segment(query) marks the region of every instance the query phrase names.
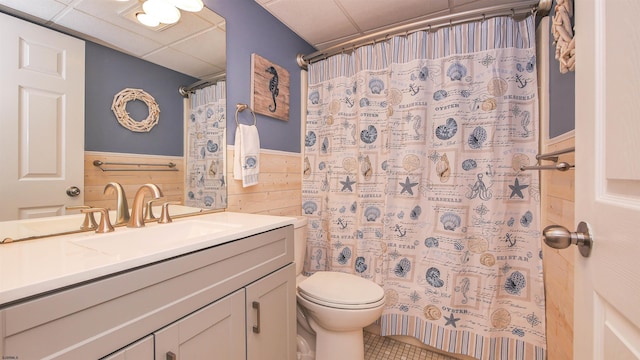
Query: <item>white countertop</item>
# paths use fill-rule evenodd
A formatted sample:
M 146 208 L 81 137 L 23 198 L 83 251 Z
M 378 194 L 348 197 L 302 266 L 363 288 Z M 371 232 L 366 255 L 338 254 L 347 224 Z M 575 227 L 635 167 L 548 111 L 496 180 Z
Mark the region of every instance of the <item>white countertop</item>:
M 145 265 L 183 254 L 221 244 L 294 223 L 296 218 L 228 212 L 220 212 L 177 219 L 171 224 L 148 223 L 144 228 L 135 228 L 118 227 L 113 233 L 101 234 L 89 232 L 24 241 L 0 245 L 0 305 L 17 300 L 136 267 Z M 138 234 L 142 237 L 149 235 L 172 234 L 182 230 L 185 224 L 190 221 L 195 224 L 194 228 L 215 229 L 213 233 L 200 232 L 196 231 L 183 236 L 189 237 L 189 241 L 165 241 L 161 238 L 153 243 L 135 240 Z M 93 246 L 94 242 L 105 246 Z

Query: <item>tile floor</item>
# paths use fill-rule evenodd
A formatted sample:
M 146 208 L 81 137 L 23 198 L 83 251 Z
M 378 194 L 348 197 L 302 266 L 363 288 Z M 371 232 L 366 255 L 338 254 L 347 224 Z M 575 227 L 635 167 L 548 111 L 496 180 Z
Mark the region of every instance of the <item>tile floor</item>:
M 454 358 L 436 353 L 386 337 L 379 336 L 367 331 L 364 331 L 365 360 L 457 360 Z

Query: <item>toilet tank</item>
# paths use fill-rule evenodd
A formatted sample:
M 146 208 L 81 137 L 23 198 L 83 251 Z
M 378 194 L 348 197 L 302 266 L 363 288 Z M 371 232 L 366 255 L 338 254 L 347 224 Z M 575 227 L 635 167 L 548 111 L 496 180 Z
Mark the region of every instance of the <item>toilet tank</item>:
M 301 274 L 303 269 L 306 252 L 306 241 L 307 219 L 305 216 L 297 216 L 294 225 L 294 261 L 296 265 L 296 275 Z

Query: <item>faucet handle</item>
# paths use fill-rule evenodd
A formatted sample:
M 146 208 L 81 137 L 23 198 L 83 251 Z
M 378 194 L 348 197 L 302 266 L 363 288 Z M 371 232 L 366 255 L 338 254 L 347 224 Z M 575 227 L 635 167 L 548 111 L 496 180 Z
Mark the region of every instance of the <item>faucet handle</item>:
M 157 223 L 159 223 L 163 224 L 172 222 L 172 220 L 169 214 L 169 205 L 177 205 L 181 204 L 180 202 L 176 201 L 171 201 L 163 203 L 162 208 L 161 216 Z
M 152 219 L 157 219 L 153 213 L 152 207 L 154 203 L 162 200 L 164 199 L 160 198 L 158 199 L 152 199 L 146 202 L 146 204 L 144 212 L 144 217 L 145 221 L 154 220 Z
M 80 230 L 92 230 L 97 228 L 98 226 L 95 219 L 94 214 L 93 212 L 83 212 L 85 215 L 84 221 L 80 227 Z M 78 205 L 76 206 L 67 206 L 66 209 L 69 210 L 76 210 L 89 209 L 93 207 L 86 205 Z
M 111 224 L 109 216 L 108 209 L 104 208 L 90 208 L 88 209 L 81 209 L 80 211 L 83 213 L 89 213 L 100 212 L 101 216 L 99 224 L 95 232 L 98 233 L 103 233 L 112 232 L 115 230 Z

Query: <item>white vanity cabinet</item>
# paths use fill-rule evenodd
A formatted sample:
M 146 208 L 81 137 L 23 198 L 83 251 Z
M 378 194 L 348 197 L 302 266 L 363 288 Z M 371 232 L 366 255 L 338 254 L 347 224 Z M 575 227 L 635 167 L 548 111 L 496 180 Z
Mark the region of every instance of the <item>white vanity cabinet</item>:
M 224 360 L 247 359 L 276 360 L 295 360 L 295 267 L 293 263 L 293 227 L 289 225 L 212 247 L 185 254 L 34 297 L 3 305 L 0 310 L 0 356 L 22 360 L 39 359 L 173 359 L 214 358 Z M 254 328 L 259 322 L 259 332 L 254 332 Z
M 296 360 L 295 329 L 295 280 L 291 280 L 295 273 L 295 265 L 291 264 L 286 267 L 273 273 L 222 299 L 154 333 L 155 343 L 155 360 L 187 359 L 262 360 Z

